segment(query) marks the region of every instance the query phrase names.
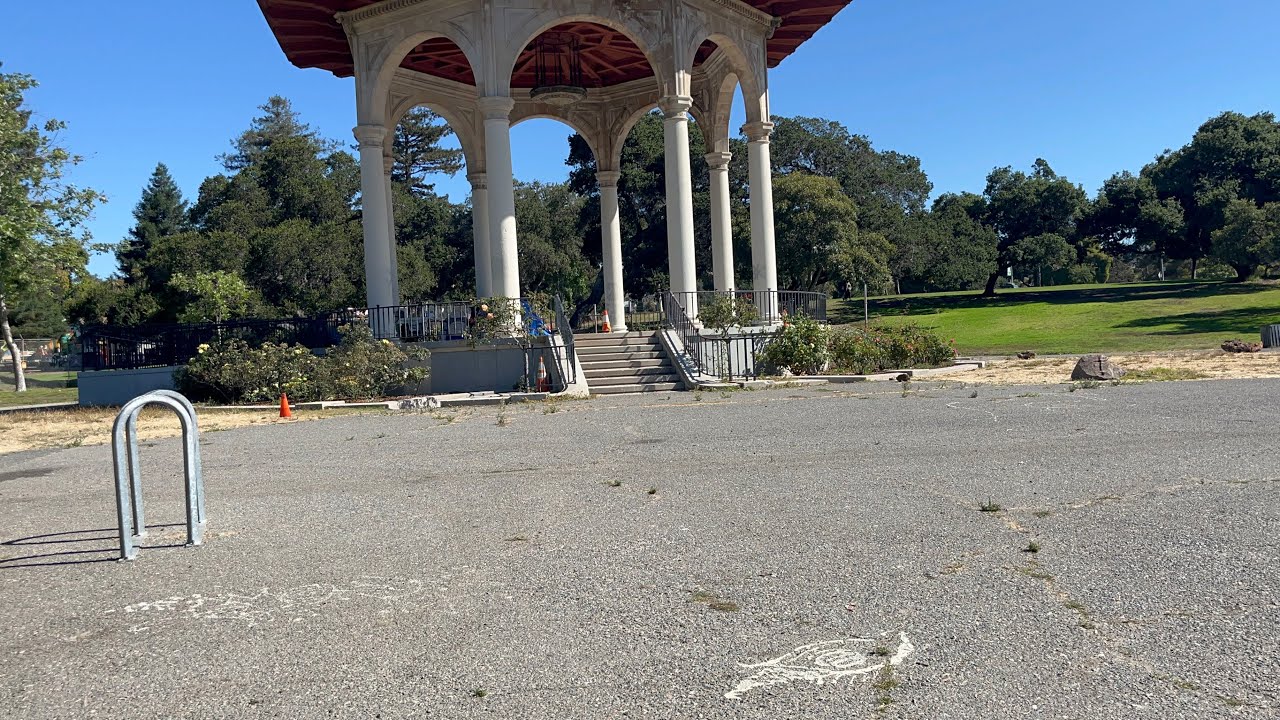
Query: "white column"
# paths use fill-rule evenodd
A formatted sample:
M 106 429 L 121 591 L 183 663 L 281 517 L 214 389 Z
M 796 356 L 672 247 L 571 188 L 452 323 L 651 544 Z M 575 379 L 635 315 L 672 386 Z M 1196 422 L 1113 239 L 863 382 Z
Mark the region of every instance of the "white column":
M 692 98 L 685 96 L 667 96 L 658 103 L 665 116 L 664 125 L 665 177 L 669 265 L 671 290 L 684 305 L 690 318 L 697 318 L 696 291 L 692 189 L 688 126 L 689 117 L 687 112 L 692 105 Z
M 753 290 L 778 291 L 774 228 L 772 186 L 769 138 L 774 124 L 765 121 L 745 124 L 742 129 L 749 139 L 749 171 L 752 257 L 753 273 Z M 776 293 L 756 297 L 762 319 L 769 321 L 778 321 Z
M 492 255 L 492 295 L 515 298 L 520 296 L 517 236 L 510 138 L 510 114 L 515 102 L 509 97 L 490 96 L 480 98 L 477 104 L 484 117 L 489 228 L 491 240 L 490 250 Z
M 621 173 L 617 171 L 598 171 L 597 176 L 600 190 L 603 271 L 605 305 L 609 315 L 613 332 L 622 333 L 627 331 L 624 302 L 622 253 L 620 219 L 618 201 L 618 183 Z
M 390 256 L 389 263 L 392 286 L 392 296 L 394 300 L 394 304 L 398 304 L 402 301 L 399 290 L 398 275 L 397 243 L 395 230 L 394 197 L 391 175 L 394 159 L 391 155 L 384 155 L 384 168 L 388 231 Z
M 735 288 L 728 167 L 732 156 L 729 152 L 715 152 L 705 155 L 710 177 L 710 204 L 713 274 L 715 291 L 732 292 Z
M 486 173 L 470 173 L 467 177 L 471 184 L 472 190 L 474 255 L 477 297 L 489 297 L 493 295 L 493 265 L 489 227 Z
M 389 225 L 386 220 L 387 200 L 383 169 L 383 144 L 387 131 L 380 125 L 359 125 L 354 130 L 359 149 L 360 161 L 362 217 L 367 295 L 367 302 L 370 307 L 395 305 L 391 278 Z

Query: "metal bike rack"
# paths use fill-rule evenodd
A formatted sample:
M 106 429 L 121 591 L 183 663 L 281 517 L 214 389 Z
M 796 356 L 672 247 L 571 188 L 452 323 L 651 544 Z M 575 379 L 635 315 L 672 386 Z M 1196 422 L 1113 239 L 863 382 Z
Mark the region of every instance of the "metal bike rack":
M 197 421 L 194 407 L 184 396 L 169 390 L 157 390 L 135 398 L 122 407 L 113 425 L 113 457 L 117 496 L 117 511 L 120 533 L 121 560 L 130 560 L 136 557 L 137 549 L 133 538 L 146 536 L 141 483 L 137 429 L 137 417 L 145 406 L 155 404 L 166 406 L 175 411 L 182 425 L 183 446 L 186 492 L 188 547 L 201 545 L 205 518 L 205 504 Z

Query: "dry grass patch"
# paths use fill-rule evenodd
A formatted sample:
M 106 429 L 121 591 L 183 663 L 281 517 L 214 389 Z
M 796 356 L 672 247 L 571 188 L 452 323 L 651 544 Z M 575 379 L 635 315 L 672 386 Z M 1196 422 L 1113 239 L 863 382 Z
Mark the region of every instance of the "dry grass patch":
M 111 429 L 119 408 L 73 408 L 65 410 L 22 412 L 0 414 L 0 454 L 47 448 L 61 448 L 110 443 Z M 294 420 L 280 420 L 274 410 L 214 411 L 197 411 L 201 433 L 226 430 L 254 425 L 307 421 L 352 414 L 352 410 L 321 410 L 296 413 Z M 181 428 L 177 416 L 168 409 L 150 408 L 141 412 L 138 425 L 140 441 L 180 436 Z
M 1126 381 L 1190 380 L 1199 379 L 1249 378 L 1280 378 L 1280 353 L 1269 352 L 1248 354 L 1235 354 L 1214 350 L 1110 354 L 1112 361 L 1127 371 Z M 1071 373 L 1079 356 L 1069 356 L 1025 361 L 1015 359 L 991 361 L 986 368 L 964 374 L 965 384 L 1012 385 L 1054 384 L 1069 382 Z

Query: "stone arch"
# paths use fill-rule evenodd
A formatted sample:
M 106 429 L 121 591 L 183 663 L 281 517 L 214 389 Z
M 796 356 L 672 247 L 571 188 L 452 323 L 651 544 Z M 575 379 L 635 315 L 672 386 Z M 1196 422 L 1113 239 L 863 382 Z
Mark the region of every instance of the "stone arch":
M 666 62 L 660 51 L 663 44 L 660 30 L 653 28 L 646 32 L 646 28 L 617 11 L 615 3 L 595 3 L 596 10 L 607 8 L 613 10 L 613 15 L 603 15 L 596 12 L 568 13 L 554 9 L 541 12 L 508 29 L 507 44 L 497 50 L 495 61 L 496 76 L 494 89 L 496 94 L 509 94 L 511 78 L 517 61 L 527 46 L 542 34 L 560 25 L 578 22 L 585 22 L 600 25 L 621 33 L 634 43 L 648 61 L 655 75 L 655 82 L 665 89 L 676 82 L 674 63 Z
M 513 129 L 520 124 L 529 120 L 540 119 L 546 119 L 556 121 L 565 125 L 585 139 L 599 166 L 601 151 L 601 139 L 596 129 L 588 126 L 570 116 L 544 112 L 534 111 L 526 113 L 522 113 L 518 110 L 512 113 L 511 125 Z
M 394 77 L 401 64 L 411 51 L 426 41 L 437 38 L 445 38 L 458 47 L 466 58 L 478 88 L 482 80 L 481 66 L 477 61 L 480 56 L 479 50 L 459 34 L 444 31 L 437 27 L 430 30 L 415 30 L 403 28 L 394 37 L 378 40 L 364 40 L 361 44 L 366 46 L 365 52 L 357 55 L 366 55 L 363 73 L 357 68 L 357 86 L 362 91 L 358 108 L 360 124 L 387 125 L 387 109 L 385 104 L 389 98 Z
M 464 158 L 467 174 L 485 172 L 483 136 L 460 110 L 456 105 L 445 99 L 438 99 L 422 94 L 413 94 L 408 96 L 398 97 L 393 96 L 388 104 L 387 115 L 388 149 L 393 138 L 395 129 L 403 117 L 415 107 L 425 107 L 443 118 L 458 139 Z
M 764 54 L 763 47 L 758 47 L 760 58 L 754 63 L 751 58 L 757 53 L 749 55 L 738 41 L 723 32 L 709 32 L 698 37 L 691 46 L 691 52 L 695 52 L 707 39 L 716 44 L 716 53 L 723 53 L 730 69 L 717 92 L 717 102 L 724 102 L 726 124 L 732 101 L 734 85 L 741 87 L 746 111 L 746 123 L 767 122 L 769 118 L 767 99 L 767 71 L 763 60 Z M 734 84 L 725 86 L 731 76 Z
M 613 147 L 611 152 L 609 169 L 616 170 L 620 168 L 622 149 L 630 133 L 641 118 L 658 108 L 657 102 L 646 104 L 624 116 L 620 120 L 610 131 L 613 139 Z M 600 167 L 599 156 L 596 163 Z

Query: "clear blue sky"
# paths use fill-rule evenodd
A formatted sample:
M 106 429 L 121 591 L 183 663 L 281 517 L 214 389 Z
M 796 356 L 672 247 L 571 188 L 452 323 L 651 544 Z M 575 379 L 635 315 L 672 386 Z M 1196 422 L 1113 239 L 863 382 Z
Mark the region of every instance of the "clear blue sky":
M 981 189 L 988 170 L 1000 165 L 1028 166 L 1039 156 L 1092 193 L 1112 172 L 1138 169 L 1163 149 L 1183 145 L 1201 122 L 1223 110 L 1280 112 L 1280 3 L 1275 0 L 1073 0 L 857 0 L 770 75 L 773 113 L 829 117 L 872 139 L 876 146 L 919 156 L 938 193 Z M 354 116 L 353 83 L 318 70 L 300 70 L 287 63 L 253 0 L 136 0 L 114 4 L 98 0 L 60 0 L 56 2 L 5 2 L 0 25 L 0 59 L 6 72 L 32 73 L 43 85 L 29 97 L 38 113 L 68 121 L 64 143 L 87 158 L 74 179 L 108 194 L 91 225 L 97 241 L 118 241 L 131 225 L 131 210 L 156 162 L 166 162 L 189 198 L 204 177 L 221 170 L 216 158 L 271 94 L 283 94 L 323 134 L 350 143 Z M 515 173 L 522 179 L 564 180 L 567 127 L 539 119 L 513 129 Z M 459 201 L 469 191 L 461 175 L 437 186 Z M 91 266 L 99 275 L 114 271 L 114 260 L 98 257 Z

